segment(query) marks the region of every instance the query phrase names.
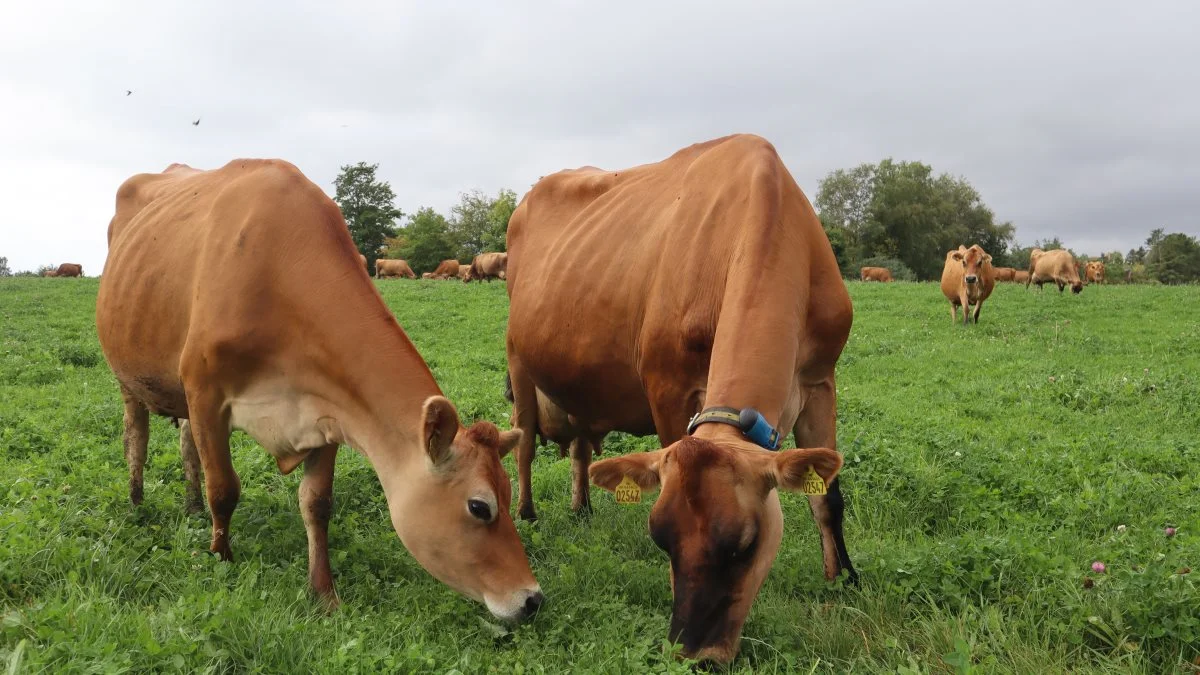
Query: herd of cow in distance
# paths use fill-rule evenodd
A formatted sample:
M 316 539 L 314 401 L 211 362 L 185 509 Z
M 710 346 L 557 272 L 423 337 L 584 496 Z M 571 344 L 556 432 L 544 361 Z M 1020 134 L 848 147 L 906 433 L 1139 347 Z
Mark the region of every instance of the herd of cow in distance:
M 537 613 L 544 600 L 510 513 L 513 487 L 500 459 L 515 449 L 519 517 L 537 518 L 530 481 L 536 439 L 557 442 L 571 458 L 573 510 L 590 510 L 589 481 L 628 503 L 655 489 L 648 534 L 668 556 L 673 598 L 668 636 L 688 657 L 725 664 L 736 656 L 744 621 L 779 549 L 784 525 L 778 490 L 805 494 L 820 534 L 824 578 L 858 582 L 843 534 L 842 459 L 836 448 L 835 367 L 850 334 L 853 311 L 847 288 L 818 216 L 768 140 L 741 133 L 691 145 L 656 163 L 615 171 L 587 166 L 542 177 L 522 199 L 509 221 L 506 253 L 481 253 L 468 265 L 444 260 L 427 279 L 505 280 L 510 306 L 505 338 L 512 431 L 483 420 L 466 426 L 374 285 L 337 205 L 295 166 L 283 160 L 238 159 L 211 171 L 174 163 L 161 172 L 134 175 L 120 186 L 108 232 L 108 253 L 96 300 L 97 335 L 124 402 L 124 444 L 132 503 L 141 503 L 150 414 L 177 419 L 188 511 L 211 511 L 211 551 L 231 560 L 230 524 L 241 490 L 228 445 L 232 429 L 241 429 L 262 445 L 285 475 L 303 465 L 298 499 L 307 533 L 310 586 L 320 598 L 337 604 L 327 544 L 336 452 L 347 445 L 366 456 L 380 480 L 392 524 L 403 544 L 428 573 L 508 621 L 522 621 Z M 980 245 L 948 251 L 941 283 L 955 322 L 959 306 L 968 324 L 999 281 L 1083 287 L 1070 252 L 1034 250 L 1028 271 L 994 267 Z M 662 448 L 592 461 L 608 432 L 658 436 Z M 416 278 L 407 261 L 378 259 L 375 278 Z M 862 281 L 891 281 L 888 269 L 864 267 Z M 51 276 L 81 276 L 82 267 L 64 263 Z M 1103 283 L 1103 264 L 1084 269 L 1086 279 Z M 790 432 L 798 449 L 778 449 Z

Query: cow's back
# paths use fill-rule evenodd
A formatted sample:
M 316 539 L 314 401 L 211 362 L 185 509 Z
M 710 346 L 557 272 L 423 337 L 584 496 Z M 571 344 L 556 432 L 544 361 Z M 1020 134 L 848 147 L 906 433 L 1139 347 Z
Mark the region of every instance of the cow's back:
M 294 306 L 297 297 L 320 301 L 322 292 L 346 295 L 345 284 L 321 283 L 336 278 L 354 278 L 343 267 L 355 270 L 367 286 L 371 285 L 343 224 L 335 204 L 290 163 L 274 160 L 237 160 L 212 171 L 185 170 L 134 176 L 121 186 L 109 232 L 109 250 L 97 297 L 97 331 L 106 357 L 122 384 L 146 383 L 143 389 L 177 390 L 180 356 L 186 347 L 217 350 L 232 344 L 244 352 L 288 338 L 281 315 L 302 316 L 306 309 Z M 292 288 L 311 283 L 312 292 Z
M 510 300 L 509 347 L 525 362 L 542 364 L 531 368 L 535 383 L 574 413 L 584 410 L 618 427 L 645 426 L 650 414 L 641 379 L 649 369 L 670 369 L 679 380 L 703 390 L 710 359 L 729 358 L 751 338 L 779 353 L 781 382 L 763 385 L 786 399 L 785 381 L 813 362 L 826 362 L 831 371 L 849 330 L 851 304 L 829 243 L 810 205 L 769 142 L 743 134 L 687 147 L 663 161 L 618 172 L 589 168 L 559 172 L 540 180 L 518 205 L 509 225 L 507 272 Z M 776 308 L 776 323 L 760 332 L 727 325 L 718 336 L 718 319 L 726 302 L 736 308 L 757 304 Z

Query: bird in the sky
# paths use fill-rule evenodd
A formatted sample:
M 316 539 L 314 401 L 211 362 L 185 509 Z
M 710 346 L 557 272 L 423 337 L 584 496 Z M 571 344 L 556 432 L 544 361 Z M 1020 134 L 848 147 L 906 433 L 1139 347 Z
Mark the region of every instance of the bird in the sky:
M 126 90 L 126 96 L 128 96 L 132 94 L 133 93 L 132 90 Z
M 193 126 L 198 126 L 200 122 L 200 118 L 197 118 L 196 120 L 192 122 Z

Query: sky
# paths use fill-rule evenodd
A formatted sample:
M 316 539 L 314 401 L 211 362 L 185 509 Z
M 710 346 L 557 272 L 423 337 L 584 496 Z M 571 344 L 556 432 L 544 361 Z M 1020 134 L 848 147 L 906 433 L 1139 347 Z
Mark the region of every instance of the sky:
M 541 175 L 586 165 L 617 169 L 657 161 L 688 145 L 737 132 L 757 133 L 771 141 L 811 201 L 827 172 L 881 159 L 916 160 L 971 181 L 1000 220 L 1015 223 L 1018 243 L 1056 236 L 1079 253 L 1125 250 L 1141 244 L 1153 227 L 1200 235 L 1200 2 L 884 1 L 582 2 L 267 2 L 67 2 L 44 0 L 0 5 L 0 253 L 16 271 L 59 262 L 82 262 L 86 275 L 100 274 L 107 251 L 105 237 L 118 185 L 134 173 L 160 171 L 174 161 L 214 169 L 237 157 L 278 157 L 292 162 L 328 193 L 341 164 L 376 163 L 406 213 L 428 205 L 446 213 L 462 191 L 510 188 L 522 195 Z

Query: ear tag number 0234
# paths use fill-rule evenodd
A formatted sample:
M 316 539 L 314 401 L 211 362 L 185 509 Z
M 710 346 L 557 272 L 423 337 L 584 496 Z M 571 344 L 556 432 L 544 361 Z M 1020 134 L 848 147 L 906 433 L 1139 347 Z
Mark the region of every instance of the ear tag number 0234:
M 618 504 L 638 504 L 641 500 L 641 487 L 628 476 L 624 476 L 614 491 L 615 495 L 615 499 Z
M 824 479 L 818 475 L 812 466 L 808 466 L 807 472 L 803 478 L 801 493 L 808 495 L 823 495 L 827 493 L 827 488 Z

